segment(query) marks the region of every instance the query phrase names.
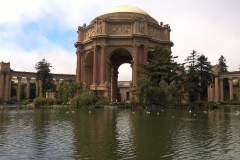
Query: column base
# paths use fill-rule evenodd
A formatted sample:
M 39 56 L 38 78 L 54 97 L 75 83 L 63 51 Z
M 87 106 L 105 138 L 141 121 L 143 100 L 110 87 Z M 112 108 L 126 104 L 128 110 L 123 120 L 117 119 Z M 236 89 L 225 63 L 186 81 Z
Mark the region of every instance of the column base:
M 90 86 L 90 90 L 97 90 L 98 85 L 97 84 L 93 84 Z

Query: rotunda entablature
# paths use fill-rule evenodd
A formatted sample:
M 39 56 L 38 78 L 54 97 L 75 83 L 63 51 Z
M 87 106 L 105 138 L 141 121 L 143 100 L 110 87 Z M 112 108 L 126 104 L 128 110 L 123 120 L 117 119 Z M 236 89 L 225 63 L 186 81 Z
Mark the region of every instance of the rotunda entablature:
M 174 44 L 170 40 L 170 32 L 171 30 L 169 25 L 165 24 L 165 26 L 161 21 L 160 24 L 146 12 L 136 7 L 128 6 L 116 6 L 105 11 L 91 21 L 89 25 L 84 24 L 78 27 L 78 40 L 75 44 L 75 48 L 79 44 L 95 43 L 98 45 L 114 39 L 131 39 L 134 43 L 135 39 L 142 39 L 146 43 L 150 42 L 151 43 L 157 44 L 161 43 L 165 45 L 169 45 L 170 48 Z M 142 44 L 144 42 L 139 42 Z

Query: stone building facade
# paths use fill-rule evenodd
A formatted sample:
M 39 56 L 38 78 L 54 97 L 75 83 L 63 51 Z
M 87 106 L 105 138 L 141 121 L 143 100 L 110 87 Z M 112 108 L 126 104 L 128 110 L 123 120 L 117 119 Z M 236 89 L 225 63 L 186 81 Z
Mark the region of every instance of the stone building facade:
M 138 66 L 143 63 L 147 63 L 150 49 L 156 45 L 161 45 L 169 49 L 173 46 L 173 42 L 170 39 L 170 34 L 171 30 L 169 25 L 162 22 L 159 23 L 146 12 L 138 8 L 130 6 L 117 6 L 107 10 L 100 15 L 93 19 L 89 25 L 84 24 L 78 27 L 78 40 L 75 44 L 77 57 L 76 78 L 76 81 L 81 81 L 84 83 L 85 89 L 94 91 L 101 98 L 109 101 L 117 99 L 118 91 L 117 83 L 118 79 L 118 67 L 124 63 L 131 63 L 132 73 L 132 83 L 130 83 L 129 88 L 130 98 L 132 98 L 138 75 L 138 71 L 142 69 Z

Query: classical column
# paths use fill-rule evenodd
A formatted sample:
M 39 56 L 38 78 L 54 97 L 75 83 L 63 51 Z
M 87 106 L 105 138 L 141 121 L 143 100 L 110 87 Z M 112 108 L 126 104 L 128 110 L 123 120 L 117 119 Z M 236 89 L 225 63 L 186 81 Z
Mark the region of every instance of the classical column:
M 133 64 L 134 62 L 133 67 L 133 85 L 135 85 L 138 77 L 138 72 L 137 74 L 138 68 L 138 56 L 139 44 L 135 44 L 133 45 L 134 49 L 134 54 L 133 52 L 134 56 L 134 60 Z
M 36 97 L 40 96 L 39 95 L 39 81 L 37 80 L 35 81 L 36 87 Z
M 30 83 L 31 77 L 26 77 L 27 81 L 26 94 L 26 98 L 30 98 Z
M 21 85 L 21 81 L 22 77 L 17 77 L 18 81 L 17 92 L 17 101 L 20 101 L 20 95 Z
M 60 79 L 56 79 L 56 91 L 59 91 L 59 83 Z
M 5 79 L 5 81 L 4 92 L 5 90 L 4 99 L 6 101 L 10 100 L 8 99 L 9 95 L 9 74 L 6 74 Z
M 94 46 L 94 50 L 93 63 L 93 85 L 97 86 L 98 82 L 98 55 L 97 46 Z
M 101 84 L 103 84 L 104 86 L 106 79 L 106 64 L 107 66 L 106 59 L 106 45 L 102 45 L 101 47 L 102 47 L 101 62 Z
M 218 102 L 219 100 L 219 87 L 218 78 L 219 77 L 215 76 L 215 102 Z
M 213 101 L 214 99 L 214 93 L 212 92 L 214 92 L 213 88 L 213 84 L 211 84 L 210 87 L 210 101 Z
M 77 62 L 76 77 L 76 82 L 81 81 L 81 54 L 82 50 L 81 52 L 80 48 L 79 46 L 76 53 L 77 55 Z
M 148 49 L 146 45 L 144 45 L 143 54 L 143 64 L 146 64 L 147 63 L 147 59 L 148 57 L 147 58 L 148 54 L 147 51 L 148 53 Z
M 12 81 L 12 76 L 9 76 L 9 94 L 8 98 L 10 101 L 11 97 L 11 93 Z
M 207 93 L 208 99 L 207 99 L 209 103 L 210 99 L 210 85 L 208 85 L 207 88 Z
M 114 71 L 111 71 L 111 103 L 113 101 L 115 97 L 114 96 L 114 89 L 115 91 L 114 84 Z
M 220 101 L 224 101 L 224 97 L 223 88 L 223 78 L 219 78 L 220 80 Z
M 3 98 L 3 85 L 4 79 L 4 75 L 0 73 L 0 98 Z
M 229 84 L 229 88 L 230 100 L 233 100 L 233 78 L 228 78 Z

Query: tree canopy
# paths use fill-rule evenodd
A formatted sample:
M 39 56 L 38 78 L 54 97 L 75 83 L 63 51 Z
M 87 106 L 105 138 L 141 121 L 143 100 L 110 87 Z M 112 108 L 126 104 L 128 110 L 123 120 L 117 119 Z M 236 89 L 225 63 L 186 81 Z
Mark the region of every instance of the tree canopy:
M 136 89 L 135 94 L 138 98 L 139 103 L 150 104 L 154 104 L 167 105 L 176 101 L 178 97 L 172 95 L 181 95 L 175 93 L 179 92 L 181 77 L 177 75 L 176 71 L 179 69 L 179 65 L 173 59 L 177 57 L 173 57 L 171 51 L 161 46 L 155 46 L 151 51 L 151 58 L 149 59 L 147 64 L 143 64 L 139 65 L 144 69 L 140 72 L 140 75 L 137 81 L 137 85 Z
M 52 76 L 50 68 L 53 68 L 49 62 L 44 59 L 46 58 L 43 58 L 42 61 L 40 61 L 35 64 L 35 68 L 37 71 L 36 76 L 36 80 L 39 80 L 41 84 L 42 88 L 42 91 L 44 98 L 45 96 L 46 91 L 51 90 L 55 90 L 55 86 L 54 81 L 52 78 Z

